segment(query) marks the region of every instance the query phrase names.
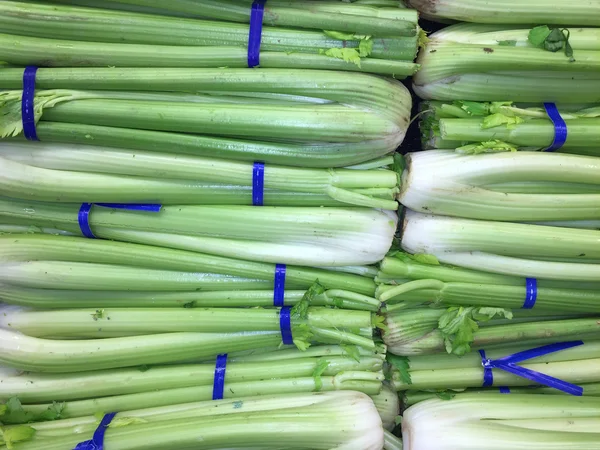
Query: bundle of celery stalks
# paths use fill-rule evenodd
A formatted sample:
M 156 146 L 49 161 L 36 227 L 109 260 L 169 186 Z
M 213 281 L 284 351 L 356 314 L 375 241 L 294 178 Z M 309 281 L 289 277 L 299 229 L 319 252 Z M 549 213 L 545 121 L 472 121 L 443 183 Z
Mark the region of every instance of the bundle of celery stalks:
M 350 1 L 152 0 L 0 1 L 0 426 L 0 449 L 31 450 L 275 449 L 280 450 L 496 450 L 564 448 L 600 450 L 600 117 L 598 9 L 592 2 L 578 1 L 548 11 L 547 2 L 502 0 L 484 8 L 473 0 Z M 418 24 L 419 12 L 429 19 L 472 22 L 451 25 L 426 37 Z M 400 147 L 412 121 L 420 125 L 424 151 Z M 553 102 L 568 132 L 561 140 L 547 102 Z M 414 112 L 411 94 L 400 80 L 411 76 L 415 93 L 425 99 Z M 259 19 L 260 54 L 250 56 Z

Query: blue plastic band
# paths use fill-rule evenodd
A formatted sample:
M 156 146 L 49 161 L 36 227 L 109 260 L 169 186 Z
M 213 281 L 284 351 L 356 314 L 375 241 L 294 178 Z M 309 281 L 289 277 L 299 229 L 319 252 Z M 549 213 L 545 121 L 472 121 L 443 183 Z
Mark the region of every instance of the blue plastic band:
M 544 103 L 544 106 L 548 115 L 550 119 L 553 123 L 555 130 L 555 134 L 553 142 L 550 147 L 547 148 L 543 151 L 549 152 L 553 152 L 558 150 L 563 147 L 566 142 L 568 135 L 568 131 L 566 123 L 560 114 L 557 107 L 555 103 Z
M 499 387 L 499 392 L 502 394 L 510 394 L 511 392 L 509 387 L 508 387 L 502 386 L 504 387 Z
M 152 212 L 160 212 L 162 207 L 160 204 L 127 204 L 91 203 L 83 203 L 79 209 L 78 218 L 79 227 L 83 235 L 88 238 L 92 239 L 96 238 L 91 229 L 89 222 L 89 216 L 92 206 L 94 205 L 102 207 L 137 211 Z
M 264 163 L 260 162 L 255 162 L 253 166 L 252 191 L 252 202 L 254 206 L 263 206 L 264 202 L 264 177 L 265 167 Z
M 22 111 L 22 123 L 24 135 L 27 140 L 40 141 L 37 135 L 34 110 L 34 101 L 36 78 L 38 68 L 33 66 L 29 66 L 25 68 L 23 75 L 23 87 L 21 111 Z
M 484 350 L 479 350 L 482 360 L 482 364 L 484 369 L 484 377 L 483 386 L 488 387 L 493 385 L 493 369 L 500 369 L 518 376 L 532 381 L 537 384 L 547 386 L 575 396 L 583 396 L 583 388 L 568 382 L 516 365 L 520 362 L 552 353 L 583 345 L 584 341 L 572 341 L 552 344 L 528 350 L 494 360 L 491 360 L 487 358 Z
M 274 284 L 274 306 L 279 307 L 283 307 L 284 305 L 285 283 L 286 277 L 286 265 L 281 264 L 277 264 L 275 269 Z
M 265 0 L 255 0 L 252 5 L 249 30 L 248 51 L 248 67 L 252 68 L 258 66 L 260 63 L 260 50 L 261 44 L 263 23 Z
M 104 450 L 104 438 L 107 427 L 108 427 L 117 413 L 113 412 L 105 415 L 95 431 L 92 439 L 90 440 L 79 443 L 73 450 Z
M 533 278 L 526 278 L 526 294 L 524 303 L 522 307 L 524 309 L 531 309 L 535 306 L 537 299 L 538 292 L 537 287 L 537 279 Z
M 224 393 L 224 387 L 226 370 L 227 360 L 227 354 L 222 354 L 217 356 L 214 375 L 213 393 L 212 400 L 219 400 L 223 399 Z
M 282 307 L 280 311 L 280 326 L 283 344 L 288 345 L 293 345 L 293 341 L 291 325 L 291 307 Z

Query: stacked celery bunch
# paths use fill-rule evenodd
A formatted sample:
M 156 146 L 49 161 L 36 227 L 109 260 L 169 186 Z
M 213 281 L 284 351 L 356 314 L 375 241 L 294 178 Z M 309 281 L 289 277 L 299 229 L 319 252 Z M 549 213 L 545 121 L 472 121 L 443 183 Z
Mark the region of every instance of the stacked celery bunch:
M 389 432 L 397 425 L 399 398 L 391 378 L 387 380 L 386 346 L 379 337 L 385 321 L 377 294 L 378 263 L 389 253 L 397 229 L 402 158 L 394 155 L 408 129 L 412 104 L 408 90 L 397 80 L 411 75 L 419 68 L 413 61 L 422 38 L 415 11 L 389 1 L 269 1 L 264 10 L 260 61 L 250 65 L 248 46 L 253 1 L 82 1 L 0 1 L 0 300 L 0 447 L 19 450 L 122 449 L 365 449 L 400 448 L 400 440 Z
M 421 69 L 412 81 L 416 93 L 425 100 L 419 107 L 424 151 L 405 154 L 399 199 L 406 208 L 398 230 L 401 251 L 389 253 L 379 265 L 376 297 L 385 304 L 384 341 L 388 347 L 389 376 L 403 396 L 402 436 L 405 450 L 439 449 L 444 450 L 497 450 L 559 447 L 599 450 L 600 298 L 600 185 L 599 56 L 599 5 L 595 2 L 498 1 L 493 3 L 464 0 L 408 1 L 428 18 L 436 20 L 463 21 L 432 34 L 418 58 Z

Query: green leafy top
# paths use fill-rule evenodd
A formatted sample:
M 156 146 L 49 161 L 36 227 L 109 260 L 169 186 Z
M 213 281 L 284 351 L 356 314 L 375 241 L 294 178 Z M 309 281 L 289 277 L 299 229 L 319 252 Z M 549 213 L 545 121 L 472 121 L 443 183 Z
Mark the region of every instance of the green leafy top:
M 13 443 L 26 441 L 30 440 L 35 436 L 36 430 L 30 426 L 22 425 L 23 426 L 18 426 L 7 428 L 0 427 L 0 433 L 1 439 L 0 444 L 4 443 L 9 450 L 13 448 Z
M 0 410 L 0 418 L 3 423 L 12 424 L 23 424 L 33 422 L 57 420 L 62 418 L 62 414 L 66 404 L 54 402 L 45 410 L 38 414 L 24 409 L 20 401 L 17 397 L 10 397 Z
M 326 291 L 317 279 L 305 293 L 300 301 L 292 308 L 290 316 L 292 323 L 292 331 L 293 341 L 297 348 L 303 351 L 309 348 L 313 334 L 310 327 L 307 322 L 309 307 L 316 296 L 321 295 Z
M 536 47 L 545 49 L 546 51 L 556 52 L 564 50 L 565 55 L 570 58 L 571 63 L 575 61 L 573 54 L 573 50 L 569 42 L 570 32 L 568 29 L 564 29 L 553 27 L 551 28 L 545 25 L 532 28 L 528 35 L 528 41 Z
M 387 352 L 386 359 L 389 364 L 398 370 L 400 376 L 400 380 L 404 383 L 409 385 L 413 383 L 410 375 L 410 369 L 409 358 L 402 356 L 398 356 Z
M 315 383 L 315 391 L 318 392 L 322 389 L 322 383 L 321 376 L 327 369 L 329 365 L 329 362 L 325 360 L 320 360 L 322 361 L 319 361 L 314 370 L 312 374 L 313 379 L 314 377 Z
M 358 347 L 354 345 L 346 344 L 341 344 L 340 346 L 344 352 L 346 356 L 358 362 L 360 361 L 360 352 Z
M 488 321 L 496 317 L 503 317 L 507 319 L 512 319 L 513 315 L 511 310 L 501 308 L 483 307 L 467 307 L 457 306 L 448 308 L 444 314 L 439 319 L 438 324 L 438 328 L 442 334 L 447 352 L 461 356 L 471 351 L 471 345 L 474 339 L 474 335 L 479 329 L 478 322 L 483 322 Z
M 327 56 L 343 60 L 347 62 L 355 64 L 360 68 L 361 66 L 361 58 L 367 57 L 373 52 L 373 41 L 371 36 L 367 35 L 361 35 L 352 33 L 348 33 L 336 31 L 331 31 L 325 30 L 324 33 L 328 36 L 343 41 L 358 41 L 358 48 L 342 48 L 320 49 L 318 54 L 323 54 Z
M 515 152 L 519 149 L 513 145 L 499 140 L 494 140 L 490 141 L 486 141 L 478 143 L 470 144 L 456 148 L 456 152 L 462 154 L 479 154 L 486 153 L 509 152 Z

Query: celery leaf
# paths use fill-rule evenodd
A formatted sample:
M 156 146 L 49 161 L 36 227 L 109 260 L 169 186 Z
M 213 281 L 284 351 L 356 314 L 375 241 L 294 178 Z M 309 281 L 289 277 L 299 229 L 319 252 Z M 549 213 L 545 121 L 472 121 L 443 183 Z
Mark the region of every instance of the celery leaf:
M 360 69 L 361 65 L 361 58 L 358 50 L 353 48 L 333 48 L 326 50 L 319 50 L 319 53 L 333 58 L 344 60 L 346 62 L 356 64 Z
M 342 344 L 340 344 L 340 346 L 344 352 L 346 356 L 347 356 L 353 359 L 358 362 L 360 361 L 360 353 L 358 347 L 354 345 Z
M 29 426 L 22 425 L 8 428 L 4 428 L 0 427 L 0 434 L 8 450 L 13 448 L 13 443 L 27 441 L 32 439 L 36 432 L 36 430 Z
M 313 379 L 314 377 L 315 383 L 315 391 L 318 392 L 322 389 L 322 381 L 321 376 L 327 369 L 329 365 L 329 362 L 325 360 L 321 360 L 316 366 L 312 374 Z
M 574 62 L 573 51 L 569 41 L 570 37 L 570 33 L 569 29 L 551 28 L 545 25 L 543 26 L 537 26 L 530 30 L 528 37 L 529 42 L 536 47 L 544 49 L 551 52 L 557 52 L 563 50 L 566 56 L 569 57 L 571 62 Z
M 387 352 L 386 358 L 387 362 L 399 371 L 400 379 L 403 383 L 410 385 L 412 381 L 410 373 L 410 369 L 409 358 L 402 356 L 395 355 Z
M 494 113 L 484 118 L 481 127 L 483 129 L 488 129 L 498 127 L 502 125 L 506 125 L 510 129 L 515 127 L 520 124 L 526 121 L 523 118 L 515 116 L 511 116 L 504 114 L 498 113 Z
M 511 144 L 502 141 L 496 140 L 492 140 L 474 144 L 470 144 L 457 148 L 455 152 L 462 154 L 476 154 L 487 153 L 506 152 L 510 151 L 512 152 L 517 151 L 517 147 Z

